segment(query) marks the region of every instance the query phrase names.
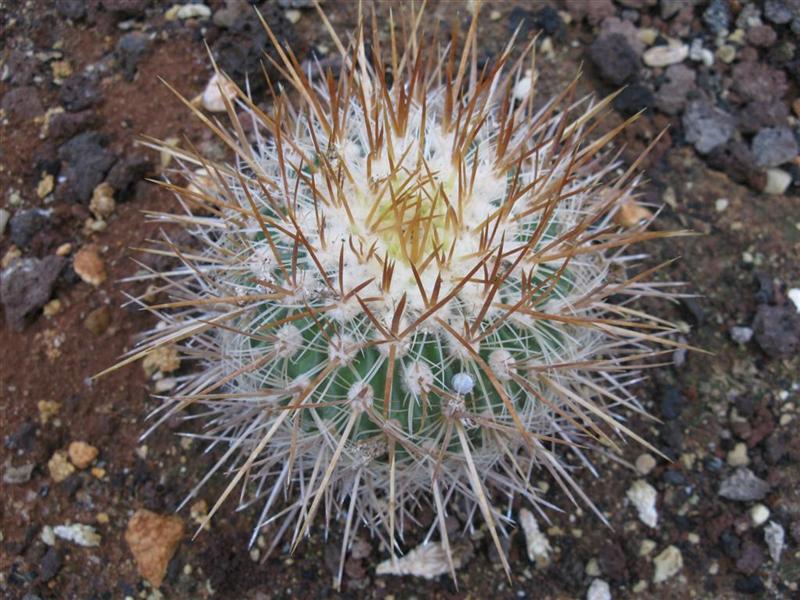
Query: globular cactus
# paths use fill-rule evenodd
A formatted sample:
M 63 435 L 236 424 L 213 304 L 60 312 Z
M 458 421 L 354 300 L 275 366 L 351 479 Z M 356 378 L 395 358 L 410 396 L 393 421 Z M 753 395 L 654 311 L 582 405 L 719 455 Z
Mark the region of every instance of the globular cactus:
M 630 304 L 638 297 L 670 295 L 664 284 L 648 283 L 649 269 L 628 277 L 642 256 L 625 253 L 630 244 L 667 234 L 646 230 L 652 215 L 635 204 L 636 165 L 623 171 L 607 147 L 622 127 L 594 133 L 611 100 L 576 99 L 576 81 L 556 98 L 539 102 L 530 45 L 512 62 L 512 41 L 492 63 L 478 67 L 475 18 L 462 45 L 454 37 L 446 47 L 425 36 L 422 13 L 413 15 L 403 39 L 392 23 L 388 41 L 374 33 L 368 57 L 362 25 L 345 46 L 322 14 L 339 52 L 342 66 L 336 75 L 317 66 L 304 71 L 290 49 L 281 47 L 264 22 L 281 59 L 275 64 L 289 90 L 276 93 L 267 113 L 219 73 L 231 125 L 225 127 L 193 108 L 235 155 L 235 164 L 218 164 L 195 153 L 165 146 L 183 165 L 189 184 L 168 183 L 185 211 L 159 218 L 186 228 L 194 242 L 182 249 L 167 239 L 157 252 L 177 258 L 179 267 L 136 277 L 158 280 L 170 301 L 150 307 L 161 319 L 129 360 L 173 344 L 191 364 L 173 397 L 166 398 L 160 421 L 185 408 L 206 427 L 200 436 L 223 448 L 220 460 L 192 493 L 219 469 L 230 473 L 230 484 L 209 515 L 239 486 L 241 503 L 261 502 L 256 532 L 273 523 L 274 544 L 286 534 L 296 546 L 320 516 L 326 527 L 340 521 L 345 547 L 359 527 L 370 531 L 393 556 L 420 507 L 431 506 L 436 516 L 430 530 L 450 552 L 445 516 L 457 511 L 467 528 L 483 518 L 495 543 L 513 525 L 511 503 L 516 496 L 538 510 L 542 502 L 530 481 L 532 473 L 546 470 L 568 495 L 589 501 L 575 483 L 563 455 L 574 451 L 585 463 L 583 449 L 615 450 L 624 434 L 646 444 L 625 426 L 618 411 L 643 411 L 630 391 L 648 358 L 671 348 L 674 326 Z

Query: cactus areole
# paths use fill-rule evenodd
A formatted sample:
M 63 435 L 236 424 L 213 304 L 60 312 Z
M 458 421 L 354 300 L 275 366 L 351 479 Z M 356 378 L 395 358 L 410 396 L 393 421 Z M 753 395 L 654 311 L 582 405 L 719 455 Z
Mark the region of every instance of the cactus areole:
M 341 40 L 321 11 L 343 65 L 336 73 L 314 66 L 304 69 L 263 23 L 278 52 L 283 86 L 265 111 L 220 73 L 229 124 L 224 126 L 198 108 L 192 108 L 236 156 L 230 163 L 218 163 L 190 151 L 162 145 L 183 167 L 165 185 L 176 193 L 183 211 L 156 218 L 183 226 L 194 240 L 184 249 L 167 238 L 156 252 L 176 258 L 173 268 L 136 275 L 157 282 L 162 299 L 152 309 L 161 319 L 129 360 L 164 346 L 178 346 L 186 366 L 173 396 L 164 398 L 159 423 L 178 410 L 204 425 L 195 435 L 221 448 L 219 461 L 189 497 L 215 472 L 229 473 L 230 484 L 208 518 L 233 491 L 243 504 L 258 503 L 255 535 L 270 524 L 273 544 L 286 535 L 294 545 L 321 525 L 340 524 L 345 547 L 359 528 L 372 533 L 387 554 L 396 555 L 420 508 L 428 504 L 436 515 L 430 531 L 450 553 L 445 517 L 453 513 L 465 527 L 485 524 L 495 544 L 514 524 L 510 502 L 516 497 L 535 509 L 544 505 L 530 476 L 545 471 L 570 494 L 591 503 L 575 484 L 565 456 L 593 449 L 615 450 L 626 435 L 645 443 L 623 424 L 624 412 L 643 410 L 630 391 L 647 359 L 670 345 L 674 327 L 630 304 L 641 296 L 669 296 L 663 284 L 650 283 L 648 271 L 627 275 L 643 257 L 627 252 L 630 244 L 665 235 L 646 230 L 653 215 L 635 204 L 636 164 L 622 169 L 609 146 L 622 127 L 598 129 L 611 100 L 576 99 L 576 80 L 555 98 L 538 98 L 532 42 L 515 54 L 512 41 L 493 61 L 478 67 L 475 17 L 463 41 L 431 39 L 422 26 L 423 13 L 410 15 L 402 40 L 393 18 L 386 37 L 373 32 L 367 57 L 364 25 Z

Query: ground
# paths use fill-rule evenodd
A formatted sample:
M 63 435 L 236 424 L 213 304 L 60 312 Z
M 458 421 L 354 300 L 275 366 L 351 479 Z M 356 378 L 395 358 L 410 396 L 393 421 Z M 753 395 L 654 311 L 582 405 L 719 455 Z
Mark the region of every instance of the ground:
M 800 287 L 800 166 L 796 157 L 798 65 L 792 27 L 800 26 L 800 7 L 791 0 L 761 3 L 572 0 L 567 2 L 487 2 L 481 13 L 480 45 L 487 57 L 497 52 L 520 22 L 524 38 L 540 30 L 538 69 L 542 96 L 555 92 L 583 66 L 581 90 L 604 94 L 628 84 L 609 126 L 642 107 L 648 110 L 628 131 L 621 159 L 629 164 L 665 126 L 668 132 L 646 160 L 641 200 L 663 206 L 654 228 L 691 230 L 698 235 L 649 244 L 653 265 L 677 256 L 660 277 L 686 282 L 687 299 L 647 307 L 685 325 L 684 341 L 701 350 L 674 354 L 639 387 L 644 405 L 659 421 L 635 418 L 630 425 L 665 453 L 645 475 L 634 466 L 644 449 L 628 442 L 621 460 L 596 460 L 598 477 L 583 469 L 578 478 L 611 524 L 607 528 L 590 511 L 574 506 L 544 474 L 535 483 L 547 487 L 546 498 L 564 509 L 542 526 L 554 551 L 550 566 L 539 568 L 527 558 L 522 531 L 507 540 L 513 576 L 508 580 L 484 529 L 465 535 L 471 552 L 456 581 L 376 576 L 373 569 L 386 556 L 374 541 L 363 539 L 361 557 L 349 557 L 341 597 L 389 598 L 583 598 L 594 580 L 608 582 L 612 597 L 687 598 L 794 597 L 800 573 L 800 439 L 794 434 L 798 417 L 800 324 L 786 290 Z M 143 441 L 154 383 L 138 363 L 98 379 L 92 378 L 133 346 L 136 334 L 153 324 L 148 314 L 126 303 L 127 295 L 143 291 L 124 279 L 138 270 L 136 249 L 160 233 L 146 212 L 174 209 L 174 198 L 143 178 L 162 175 L 159 154 L 138 144 L 146 136 L 189 142 L 209 152 L 224 152 L 160 78 L 190 99 L 202 92 L 212 73 L 203 38 L 229 69 L 244 69 L 259 31 L 224 12 L 225 2 L 208 2 L 213 18 L 168 19 L 170 5 L 144 0 L 0 3 L 0 206 L 13 221 L 0 227 L 3 270 L 15 261 L 65 255 L 64 267 L 27 311 L 4 296 L 6 326 L 0 329 L 0 460 L 4 477 L 0 507 L 0 593 L 7 598 L 306 598 L 331 597 L 340 538 L 319 531 L 292 555 L 283 547 L 264 560 L 259 547 L 269 542 L 269 530 L 252 552 L 246 547 L 255 509 L 236 512 L 226 504 L 207 530 L 199 532 L 189 506 L 178 512 L 187 529 L 158 592 L 141 576 L 124 536 L 133 513 L 141 508 L 169 516 L 214 460 L 176 432 L 183 425 L 170 422 Z M 261 5 L 301 57 L 324 56 L 333 47 L 313 8 L 288 0 Z M 684 62 L 692 85 L 662 89 L 681 74 L 643 63 L 642 50 L 669 37 L 711 48 L 712 65 L 700 51 Z M 75 441 L 84 441 L 100 450 L 91 467 L 60 477 L 51 458 Z M 657 490 L 658 524 L 652 529 L 639 520 L 626 492 L 641 478 Z M 105 267 L 106 278 L 95 287 L 77 275 L 73 257 L 82 249 L 95 250 Z M 102 540 L 88 548 L 42 532 L 74 522 L 93 526 Z M 683 567 L 664 582 L 654 583 L 654 558 L 672 545 L 679 550 Z M 356 21 L 357 4 L 328 0 L 324 7 L 337 31 L 347 31 Z M 721 491 L 743 467 L 764 486 L 737 501 Z M 90 210 L 91 190 L 104 180 L 112 186 L 117 208 L 102 218 Z M 439 2 L 430 18 L 465 25 L 471 3 Z M 772 521 L 786 532 L 781 558 L 772 558 L 763 531 Z M 713 132 L 692 120 L 691 102 L 707 102 Z M 776 168 L 790 179 L 783 193 L 763 193 Z M 757 140 L 765 129 L 789 131 L 789 139 L 761 146 Z M 199 497 L 210 507 L 226 482 L 217 476 Z M 719 26 L 735 34 L 733 63 L 722 61 L 726 36 Z M 751 513 L 758 504 L 770 511 L 765 523 L 754 523 Z M 708 150 L 699 139 L 723 131 Z M 752 90 L 748 79 L 771 76 Z M 39 274 L 33 287 L 45 285 L 47 276 Z M 633 53 L 634 67 L 621 59 Z

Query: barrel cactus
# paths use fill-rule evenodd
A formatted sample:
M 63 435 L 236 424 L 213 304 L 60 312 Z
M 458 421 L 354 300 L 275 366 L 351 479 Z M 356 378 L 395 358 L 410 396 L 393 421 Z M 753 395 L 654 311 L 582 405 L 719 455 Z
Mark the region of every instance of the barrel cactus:
M 157 217 L 186 229 L 193 241 L 184 249 L 167 238 L 155 252 L 175 257 L 178 267 L 136 276 L 154 280 L 170 298 L 149 308 L 160 318 L 129 360 L 174 346 L 190 364 L 173 395 L 165 398 L 158 422 L 186 408 L 205 425 L 199 436 L 222 448 L 218 462 L 190 496 L 218 470 L 229 474 L 230 482 L 208 518 L 235 489 L 242 504 L 260 502 L 255 533 L 271 524 L 271 539 L 298 542 L 321 524 L 340 523 L 345 551 L 356 530 L 366 529 L 395 557 L 422 506 L 436 514 L 429 531 L 450 555 L 446 516 L 457 513 L 466 529 L 484 522 L 495 544 L 514 526 L 514 499 L 541 511 L 543 503 L 530 475 L 547 471 L 569 496 L 592 504 L 575 483 L 564 454 L 592 449 L 614 450 L 625 436 L 647 443 L 625 426 L 621 412 L 643 410 L 630 391 L 650 357 L 669 348 L 674 327 L 630 304 L 635 298 L 669 295 L 663 284 L 649 282 L 650 269 L 629 275 L 644 256 L 626 252 L 630 244 L 666 234 L 647 230 L 652 215 L 635 203 L 636 165 L 622 170 L 609 147 L 621 126 L 599 135 L 595 131 L 611 100 L 577 99 L 575 81 L 554 99 L 539 100 L 530 44 L 518 60 L 511 58 L 513 41 L 491 63 L 478 67 L 475 18 L 463 42 L 443 45 L 423 32 L 421 13 L 413 15 L 402 41 L 393 24 L 387 41 L 374 33 L 369 57 L 363 26 L 342 42 L 324 16 L 342 63 L 335 74 L 318 65 L 304 68 L 263 23 L 278 51 L 276 66 L 284 81 L 266 112 L 221 73 L 217 75 L 230 122 L 227 126 L 186 102 L 236 156 L 226 165 L 191 151 L 163 145 L 183 165 L 178 179 L 164 184 L 176 193 L 183 211 Z

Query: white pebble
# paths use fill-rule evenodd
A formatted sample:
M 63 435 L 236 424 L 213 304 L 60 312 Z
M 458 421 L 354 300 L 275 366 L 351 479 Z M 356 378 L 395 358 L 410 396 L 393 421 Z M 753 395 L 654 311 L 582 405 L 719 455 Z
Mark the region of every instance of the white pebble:
M 522 101 L 526 99 L 529 95 L 532 88 L 532 79 L 529 71 L 525 76 L 517 82 L 513 89 L 513 94 L 514 98 L 518 101 Z
M 653 578 L 653 583 L 660 583 L 665 581 L 677 574 L 683 567 L 682 553 L 676 546 L 670 545 L 658 555 L 654 559 L 655 570 Z
M 774 563 L 779 563 L 785 542 L 785 532 L 783 527 L 778 523 L 772 520 L 764 529 L 764 533 L 765 541 L 768 547 L 770 555 Z
M 747 466 L 750 462 L 747 450 L 747 447 L 745 443 L 739 442 L 735 446 L 727 455 L 727 461 L 730 466 L 735 467 L 742 467 Z
M 787 172 L 778 168 L 769 168 L 766 172 L 767 178 L 763 193 L 769 195 L 780 195 L 784 193 L 792 181 L 792 176 Z
M 613 600 L 610 591 L 609 584 L 603 580 L 599 579 L 594 579 L 587 591 L 586 600 Z
M 648 453 L 643 453 L 637 457 L 635 463 L 635 467 L 638 472 L 642 475 L 646 475 L 650 473 L 656 465 L 656 461 L 654 457 Z
M 753 506 L 750 510 L 750 516 L 753 523 L 756 528 L 766 522 L 769 518 L 770 514 L 770 510 L 763 504 L 760 503 Z
M 643 53 L 643 59 L 645 64 L 651 67 L 663 67 L 682 62 L 687 58 L 690 49 L 684 44 L 672 44 L 652 47 Z
M 101 541 L 101 537 L 92 526 L 80 524 L 73 524 L 71 525 L 59 525 L 52 529 L 55 536 L 78 545 L 86 547 L 98 547 Z
M 551 548 L 548 540 L 544 533 L 540 530 L 536 521 L 532 513 L 528 509 L 522 508 L 519 514 L 519 520 L 525 536 L 528 556 L 531 561 L 536 563 L 537 568 L 546 568 L 550 562 L 550 554 Z
M 715 210 L 720 213 L 725 211 L 729 206 L 729 200 L 725 198 L 720 198 L 715 201 Z
M 221 77 L 215 73 L 208 82 L 202 94 L 201 100 L 203 108 L 210 112 L 226 112 L 227 110 L 223 97 L 223 93 L 230 102 L 235 98 L 236 94 L 235 84 L 229 80 Z
M 798 313 L 800 313 L 800 288 L 793 288 L 787 291 L 787 296 L 792 302 L 795 306 Z
M 657 492 L 653 486 L 643 480 L 637 480 L 632 485 L 627 492 L 627 497 L 637 509 L 639 518 L 643 523 L 652 528 L 657 527 L 658 515 L 656 508 Z

